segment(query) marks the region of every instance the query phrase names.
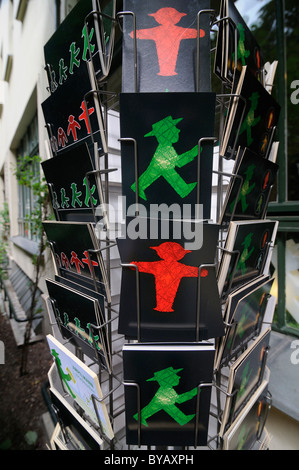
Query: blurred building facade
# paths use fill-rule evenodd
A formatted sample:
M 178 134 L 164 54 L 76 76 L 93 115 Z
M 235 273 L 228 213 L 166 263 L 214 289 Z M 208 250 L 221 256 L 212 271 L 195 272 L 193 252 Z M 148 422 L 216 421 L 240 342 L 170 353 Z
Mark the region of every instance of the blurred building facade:
M 38 251 L 38 241 L 27 219 L 34 207 L 34 197 L 28 188 L 23 188 L 19 185 L 15 174 L 17 161 L 26 155 L 38 155 L 43 159 L 48 158 L 47 136 L 40 103 L 48 97 L 46 74 L 44 70 L 44 56 L 43 47 L 54 32 L 59 24 L 77 2 L 73 0 L 1 0 L 0 5 L 0 157 L 0 211 L 6 202 L 9 215 L 10 226 L 9 235 L 9 255 L 29 278 L 33 278 L 34 268 L 32 261 L 32 255 Z

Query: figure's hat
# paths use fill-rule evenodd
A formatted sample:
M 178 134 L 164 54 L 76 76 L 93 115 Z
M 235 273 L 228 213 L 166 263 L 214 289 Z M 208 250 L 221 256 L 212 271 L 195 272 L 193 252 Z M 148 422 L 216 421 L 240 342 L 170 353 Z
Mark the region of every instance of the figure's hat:
M 173 367 L 168 367 L 168 368 L 158 371 L 154 373 L 154 377 L 146 380 L 148 381 L 152 381 L 167 380 L 168 377 L 176 376 L 178 372 L 179 372 L 184 369 L 183 368 L 177 369 L 173 369 Z
M 187 250 L 180 245 L 179 243 L 175 242 L 164 242 L 158 246 L 151 246 L 150 248 L 156 251 L 158 255 L 159 256 L 163 259 L 170 259 L 179 260 L 183 258 L 187 253 L 191 253 L 191 250 Z
M 149 14 L 147 15 L 149 16 L 153 16 L 158 23 L 161 24 L 176 24 L 180 21 L 183 16 L 186 16 L 186 13 L 183 13 L 178 11 L 174 8 L 170 7 L 165 7 L 160 9 L 155 13 Z
M 183 118 L 174 119 L 170 116 L 167 116 L 167 117 L 157 122 L 152 125 L 152 131 L 145 135 L 145 137 L 162 135 L 168 132 L 180 122 Z
M 252 102 L 257 102 L 260 96 L 258 92 L 253 92 L 249 99 Z

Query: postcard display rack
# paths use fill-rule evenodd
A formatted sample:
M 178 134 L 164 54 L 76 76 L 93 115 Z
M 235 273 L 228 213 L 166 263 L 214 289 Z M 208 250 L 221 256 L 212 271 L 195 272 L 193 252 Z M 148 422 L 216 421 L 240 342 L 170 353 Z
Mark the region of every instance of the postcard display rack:
M 50 443 L 53 449 L 137 450 L 142 449 L 265 449 L 270 440 L 265 425 L 271 402 L 267 356 L 275 300 L 271 294 L 270 260 L 278 224 L 266 219 L 267 206 L 278 168 L 275 161 L 278 144 L 274 139 L 280 109 L 271 94 L 276 64 L 264 64 L 261 50 L 232 1 L 223 0 L 218 11 L 211 10 L 209 0 L 191 2 L 154 0 L 150 4 L 136 0 L 123 0 L 122 11 L 116 11 L 116 2 L 111 1 L 103 11 L 98 0 L 80 0 L 44 47 L 49 96 L 42 106 L 49 137 L 50 158 L 42 163 L 56 220 L 43 221 L 53 259 L 55 278 L 46 280 L 48 292 L 47 305 L 53 333 L 47 337 L 53 360 L 49 373 L 50 395 L 58 421 Z M 121 232 L 112 227 L 109 217 L 109 175 L 116 169 L 109 166 L 109 134 L 107 114 L 115 95 L 106 91 L 105 81 L 109 75 L 116 31 L 122 33 L 122 87 L 119 99 L 121 170 L 124 221 Z M 118 253 L 121 276 L 116 297 L 111 275 L 111 253 Z M 222 94 L 211 91 L 211 55 L 214 51 L 214 73 L 221 80 Z M 212 216 L 212 176 L 218 179 L 215 221 Z M 211 51 L 211 32 L 217 34 L 217 47 Z M 222 171 L 225 159 L 233 165 L 230 173 Z M 212 168 L 216 154 L 218 170 Z M 223 180 L 230 181 L 224 192 Z

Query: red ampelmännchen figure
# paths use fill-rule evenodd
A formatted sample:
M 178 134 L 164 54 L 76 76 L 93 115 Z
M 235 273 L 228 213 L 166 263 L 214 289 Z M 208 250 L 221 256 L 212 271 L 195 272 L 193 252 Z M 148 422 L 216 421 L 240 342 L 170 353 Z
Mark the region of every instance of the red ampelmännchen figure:
M 177 25 L 183 16 L 186 16 L 186 13 L 182 13 L 171 7 L 160 8 L 156 13 L 149 14 L 149 16 L 153 16 L 159 25 L 159 26 L 153 28 L 136 30 L 137 39 L 146 40 L 152 40 L 155 42 L 157 51 L 159 65 L 160 69 L 158 75 L 165 76 L 170 76 L 177 75 L 175 70 L 181 41 L 187 39 L 193 39 L 197 38 L 197 29 L 193 28 L 185 28 Z M 200 28 L 199 33 L 200 37 L 204 37 L 206 32 Z M 134 30 L 129 34 L 133 39 L 134 35 Z
M 173 312 L 173 305 L 182 277 L 198 277 L 199 271 L 198 267 L 189 266 L 179 262 L 187 253 L 191 253 L 191 251 L 183 248 L 179 243 L 173 242 L 165 242 L 158 246 L 149 247 L 156 251 L 161 260 L 150 262 L 139 262 L 131 261 L 131 263 L 137 266 L 140 272 L 152 274 L 155 276 L 156 300 L 156 307 L 153 309 L 162 312 Z

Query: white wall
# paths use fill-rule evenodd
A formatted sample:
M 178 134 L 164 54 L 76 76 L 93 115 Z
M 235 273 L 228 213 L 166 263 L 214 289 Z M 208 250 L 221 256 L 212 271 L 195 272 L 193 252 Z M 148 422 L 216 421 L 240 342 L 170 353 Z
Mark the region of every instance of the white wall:
M 43 47 L 54 32 L 56 27 L 56 0 L 28 0 L 26 11 L 22 21 L 16 19 L 18 8 L 21 0 L 2 0 L 0 8 L 0 171 L 4 176 L 5 197 L 8 202 L 11 222 L 11 236 L 18 235 L 18 194 L 16 178 L 14 174 L 16 162 L 16 150 L 26 130 L 36 111 L 40 114 L 40 102 L 47 98 L 46 81 L 46 74 L 44 70 L 44 58 Z M 31 256 L 11 243 L 10 253 L 30 278 L 33 274 L 33 269 Z M 46 132 L 41 120 L 39 140 L 41 144 L 40 155 L 45 156 L 44 143 L 46 136 Z M 5 76 L 7 60 L 12 57 L 12 66 L 10 76 Z
M 9 18 L 12 18 L 12 11 L 8 8 L 9 0 L 4 0 L 4 5 L 1 4 L 0 21 L 1 30 L 4 23 L 2 42 L 3 48 L 3 63 L 6 61 L 8 30 L 10 30 L 12 40 L 10 47 L 10 51 L 13 61 L 10 79 L 7 86 L 0 124 L 0 137 L 1 141 L 0 158 L 0 167 L 2 167 L 8 151 L 10 147 L 14 148 L 17 146 L 22 135 L 35 110 L 36 103 L 31 103 L 31 109 L 27 106 L 36 86 L 38 77 L 43 70 L 44 63 L 43 52 L 43 46 L 55 29 L 55 2 L 52 0 L 29 0 L 27 10 L 23 22 L 17 20 L 13 18 L 12 22 L 9 26 Z

